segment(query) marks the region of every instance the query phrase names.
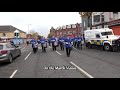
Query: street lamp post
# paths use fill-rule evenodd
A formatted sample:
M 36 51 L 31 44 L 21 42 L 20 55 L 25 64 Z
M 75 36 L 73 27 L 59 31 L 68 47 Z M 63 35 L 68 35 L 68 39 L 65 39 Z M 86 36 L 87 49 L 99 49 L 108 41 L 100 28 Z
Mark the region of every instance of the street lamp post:
M 28 35 L 29 33 L 29 26 L 32 24 L 28 24 Z

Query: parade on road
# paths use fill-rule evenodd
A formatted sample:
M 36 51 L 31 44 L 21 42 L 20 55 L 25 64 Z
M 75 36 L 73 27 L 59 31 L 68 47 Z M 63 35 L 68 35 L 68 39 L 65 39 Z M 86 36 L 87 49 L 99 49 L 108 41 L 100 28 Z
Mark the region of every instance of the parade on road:
M 106 77 L 120 77 L 119 66 L 120 66 L 118 62 L 119 62 L 119 52 L 106 52 L 103 50 L 97 50 L 97 48 L 94 48 L 90 49 L 86 47 L 84 39 L 83 40 L 82 35 L 77 35 L 73 37 L 74 36 L 64 35 L 66 36 L 61 36 L 57 37 L 53 36 L 51 38 L 47 39 L 43 36 L 39 39 L 33 38 L 29 41 L 30 40 L 25 41 L 27 42 L 18 46 L 21 47 L 21 51 L 22 55 L 21 56 L 14 59 L 13 60 L 11 64 L 5 64 L 1 63 L 0 70 L 0 77 L 7 78 L 33 78 L 31 77 L 36 78 L 92 78 L 97 77 L 101 78 Z M 11 45 L 16 45 L 11 41 L 10 41 Z M 11 71 L 10 68 L 10 67 L 12 67 Z M 6 72 L 4 71 L 7 70 Z M 115 73 L 110 73 L 113 72 Z M 14 73 L 15 75 L 12 74 Z
M 99 20 L 93 20 L 90 22 L 97 21 L 101 21 L 102 23 L 103 24 L 97 24 L 90 27 L 91 23 L 89 26 L 90 21 L 89 20 L 81 23 L 72 24 L 59 27 L 55 28 L 51 27 L 50 31 L 47 35 L 44 35 L 44 31 L 45 33 L 47 32 L 43 29 L 39 28 L 39 25 L 36 25 L 28 24 L 28 29 L 27 33 L 11 25 L 6 25 L 0 26 L 0 78 L 120 78 L 120 31 L 119 26 L 116 26 L 120 20 L 120 19 L 116 20 L 116 22 L 112 21 L 106 22 L 104 26 L 102 21 L 103 19 L 103 14 L 102 12 L 99 16 L 98 14 L 93 14 L 89 12 L 81 12 L 83 13 L 78 12 L 81 14 L 82 20 L 82 21 L 87 20 L 84 16 L 85 15 L 93 15 L 92 19 L 97 19 L 93 17 L 95 16 L 96 17 L 102 18 Z M 108 16 L 108 12 L 106 17 L 111 16 L 117 16 L 115 15 L 111 15 L 111 11 Z M 52 24 L 49 26 L 54 25 L 59 22 L 59 21 Z M 55 21 L 54 17 L 47 15 L 50 17 Z M 33 26 L 37 28 L 36 29 L 32 28 L 33 29 L 29 29 Z M 36 16 L 36 17 L 33 17 L 36 21 L 35 22 L 37 21 Z M 42 18 L 39 21 L 42 21 L 41 24 L 43 23 Z M 49 21 L 48 25 L 53 22 Z M 33 14 L 29 14 L 32 18 Z M 61 20 L 67 20 L 65 18 Z M 37 14 L 34 14 L 39 16 L 42 14 L 39 15 Z M 48 18 L 45 20 L 48 21 Z M 62 22 L 61 26 L 64 23 Z M 97 26 L 101 25 L 101 27 Z M 114 24 L 117 23 L 116 25 Z

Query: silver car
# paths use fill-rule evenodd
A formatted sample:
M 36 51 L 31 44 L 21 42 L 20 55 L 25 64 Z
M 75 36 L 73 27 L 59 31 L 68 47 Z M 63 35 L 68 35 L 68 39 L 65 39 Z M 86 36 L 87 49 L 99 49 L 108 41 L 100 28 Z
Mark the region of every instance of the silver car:
M 0 43 L 0 62 L 6 62 L 11 63 L 13 61 L 13 57 L 14 58 L 21 55 L 21 48 L 18 46 L 12 45 L 9 43 Z

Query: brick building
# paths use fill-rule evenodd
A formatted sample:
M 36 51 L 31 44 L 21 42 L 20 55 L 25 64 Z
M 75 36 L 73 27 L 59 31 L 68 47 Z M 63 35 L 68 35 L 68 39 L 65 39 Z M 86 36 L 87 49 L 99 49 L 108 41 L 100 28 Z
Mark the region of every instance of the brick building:
M 53 27 L 50 29 L 50 33 L 53 33 L 54 36 L 59 37 L 61 35 L 79 35 L 81 32 L 81 24 L 77 23 L 78 24 L 72 24 L 60 27 L 57 27 L 55 30 Z

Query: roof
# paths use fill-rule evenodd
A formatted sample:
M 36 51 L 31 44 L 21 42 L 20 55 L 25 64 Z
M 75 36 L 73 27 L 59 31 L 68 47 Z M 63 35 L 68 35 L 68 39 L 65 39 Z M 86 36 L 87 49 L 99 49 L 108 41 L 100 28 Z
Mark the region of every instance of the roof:
M 20 32 L 27 33 L 13 26 L 9 25 L 3 25 L 1 26 L 0 27 L 0 32 L 4 33 L 9 32 L 14 32 L 16 29 L 20 31 Z

